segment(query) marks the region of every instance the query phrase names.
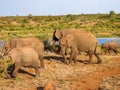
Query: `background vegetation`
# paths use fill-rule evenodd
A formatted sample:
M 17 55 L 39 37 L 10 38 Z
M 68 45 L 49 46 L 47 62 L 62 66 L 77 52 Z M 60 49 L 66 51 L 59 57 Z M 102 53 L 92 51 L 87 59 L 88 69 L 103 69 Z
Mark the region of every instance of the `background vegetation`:
M 12 16 L 0 17 L 0 39 L 9 39 L 15 37 L 29 37 L 33 36 L 37 37 L 41 39 L 47 39 L 51 37 L 52 37 L 54 30 L 59 29 L 84 29 L 90 31 L 95 35 L 98 37 L 107 37 L 120 36 L 120 14 L 115 14 L 115 12 L 111 10 L 109 14 L 84 14 L 76 15 L 68 14 L 70 15 L 52 16 L 32 16 L 32 14 L 30 14 L 27 16 Z

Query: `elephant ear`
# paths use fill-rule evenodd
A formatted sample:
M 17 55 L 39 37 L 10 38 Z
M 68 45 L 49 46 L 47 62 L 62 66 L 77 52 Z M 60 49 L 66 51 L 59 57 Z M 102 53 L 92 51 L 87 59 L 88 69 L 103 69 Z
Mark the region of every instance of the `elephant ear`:
M 67 30 L 62 30 L 61 33 L 61 39 L 63 36 L 64 38 L 67 33 Z
M 74 37 L 71 35 L 67 35 L 66 37 L 66 41 L 67 47 L 68 47 L 72 46 Z
M 17 46 L 17 39 L 14 39 L 10 40 L 9 44 L 10 42 L 10 48 L 13 49 L 11 48 L 16 48 Z
M 61 38 L 61 34 L 60 30 L 56 30 L 55 35 L 56 38 L 59 39 Z

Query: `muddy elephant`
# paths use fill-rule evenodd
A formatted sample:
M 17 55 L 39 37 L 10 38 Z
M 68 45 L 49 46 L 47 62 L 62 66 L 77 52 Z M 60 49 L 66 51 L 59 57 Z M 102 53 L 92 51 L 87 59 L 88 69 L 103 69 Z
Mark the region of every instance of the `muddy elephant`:
M 118 50 L 118 44 L 116 42 L 112 41 L 108 42 L 106 42 L 101 45 L 101 54 L 105 53 L 105 54 L 109 53 L 110 55 L 111 51 L 115 53 L 117 55 L 119 51 Z
M 79 32 L 75 33 L 72 33 L 67 35 L 61 39 L 60 40 L 60 45 L 63 57 L 64 57 L 65 63 L 68 63 L 67 60 L 66 55 L 65 57 L 65 52 L 67 48 L 70 48 L 71 50 L 70 59 L 69 63 L 70 62 L 70 64 L 73 59 L 75 63 L 76 61 L 77 63 L 77 57 L 78 53 L 83 52 L 87 52 L 87 53 L 89 56 L 89 62 L 93 61 L 92 60 L 92 56 L 95 55 L 98 61 L 98 63 L 101 63 L 102 61 L 98 54 L 96 52 L 97 46 L 97 42 L 98 42 L 95 36 L 89 32 L 85 31 L 84 32 L 78 33 Z
M 12 65 L 13 63 L 15 67 L 13 72 L 12 75 L 14 77 L 16 77 L 18 71 L 22 66 L 29 67 L 33 67 L 34 68 L 36 73 L 36 77 L 39 77 L 40 73 L 39 74 L 40 61 L 38 57 L 38 53 L 32 48 L 28 47 L 20 47 L 12 49 L 10 52 L 9 51 L 7 55 L 3 56 L 4 57 L 9 57 L 9 58 L 12 63 Z M 4 73 L 7 73 L 7 69 L 6 71 L 5 69 L 6 72 Z M 8 73 L 7 76 L 9 77 L 11 76 L 8 76 Z
M 43 61 L 44 53 L 44 45 L 42 41 L 37 38 L 33 37 L 29 38 L 14 38 L 10 40 L 5 42 L 3 47 L 2 50 L 2 56 L 6 55 L 9 51 L 13 49 L 13 48 L 20 47 L 28 46 L 34 49 L 38 54 L 41 65 L 41 68 L 44 68 L 44 59 Z

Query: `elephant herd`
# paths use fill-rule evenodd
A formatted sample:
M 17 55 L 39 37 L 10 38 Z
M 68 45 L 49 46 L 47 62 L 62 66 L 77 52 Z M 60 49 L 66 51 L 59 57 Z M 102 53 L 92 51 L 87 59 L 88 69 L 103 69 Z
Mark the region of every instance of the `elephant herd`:
M 18 70 L 22 67 L 20 66 L 30 66 L 34 68 L 36 73 L 36 77 L 39 77 L 40 73 L 39 70 L 40 66 L 42 68 L 44 68 L 44 50 L 45 46 L 42 41 L 37 38 L 33 37 L 31 39 L 31 37 L 29 38 L 14 38 L 5 42 L 3 47 L 2 50 L 2 54 L 3 60 L 5 57 L 9 57 L 9 59 L 13 62 L 15 67 L 13 73 L 12 72 L 12 77 L 14 77 L 18 76 L 17 75 Z M 64 63 L 69 64 L 73 61 L 74 62 L 76 63 L 77 61 L 77 56 L 79 52 L 86 52 L 89 57 L 89 61 L 87 62 L 91 63 L 93 55 L 97 58 L 97 62 L 98 64 L 102 62 L 102 60 L 96 50 L 97 50 L 98 42 L 95 36 L 91 33 L 87 31 L 83 30 L 69 30 L 65 29 L 63 30 L 56 30 L 53 34 L 53 44 L 52 44 L 54 49 L 56 49 L 56 42 L 60 41 L 59 42 L 60 49 L 62 56 L 63 54 L 64 62 Z M 112 49 L 116 54 L 118 53 L 117 46 L 116 44 L 112 42 L 112 46 L 111 44 L 102 44 L 101 47 L 101 52 L 102 54 L 104 50 L 106 52 L 104 53 L 110 52 Z M 69 48 L 71 51 L 69 59 L 66 56 L 66 54 L 68 51 Z M 4 70 L 7 72 L 5 72 L 8 77 L 11 77 L 11 76 L 8 75 L 7 70 Z
M 15 67 L 13 73 L 12 72 L 12 77 L 16 77 L 18 71 L 21 67 L 22 66 L 32 66 L 34 69 L 35 67 L 36 75 L 37 73 L 36 77 L 40 76 L 39 75 L 39 67 L 42 66 L 40 67 L 44 68 L 44 59 L 43 61 L 44 53 L 44 45 L 41 40 L 38 39 L 38 38 L 32 37 L 34 38 L 14 38 L 10 40 L 5 42 L 3 47 L 2 52 L 3 60 L 5 57 L 9 57 L 12 61 L 13 62 Z M 8 73 L 7 76 L 9 77 L 11 76 L 8 76 Z M 5 71 L 7 71 L 6 69 Z

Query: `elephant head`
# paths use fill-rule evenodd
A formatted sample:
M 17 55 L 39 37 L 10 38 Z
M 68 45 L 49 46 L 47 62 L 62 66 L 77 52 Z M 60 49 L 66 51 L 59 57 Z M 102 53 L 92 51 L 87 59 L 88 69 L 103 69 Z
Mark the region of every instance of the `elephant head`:
M 8 41 L 7 40 L 4 44 L 3 48 L 2 49 L 2 56 L 6 55 L 10 50 L 10 42 Z
M 16 47 L 17 43 L 16 45 L 17 41 L 17 39 L 13 39 L 13 40 L 6 41 L 3 46 L 2 51 L 2 56 L 6 55 L 11 49 Z
M 61 50 L 64 54 L 67 53 L 67 48 L 69 48 L 73 45 L 73 41 L 74 37 L 71 35 L 67 35 L 67 36 L 61 39 L 60 40 L 60 44 Z
M 72 35 L 68 35 L 66 36 L 61 39 L 60 40 L 60 44 L 61 52 L 65 60 L 65 63 L 67 63 L 65 55 L 66 54 L 68 53 L 68 48 L 71 48 L 72 44 L 73 46 L 73 41 L 74 37 Z
M 58 30 L 54 31 L 53 38 L 53 47 L 55 51 L 56 47 L 55 48 L 56 44 L 55 42 L 60 40 L 62 38 L 68 34 L 72 32 L 72 30 L 69 30 L 66 29 L 62 30 Z
M 63 37 L 69 33 L 69 30 L 65 29 L 63 30 L 57 30 L 55 31 L 53 36 L 53 40 L 57 41 L 61 39 Z

